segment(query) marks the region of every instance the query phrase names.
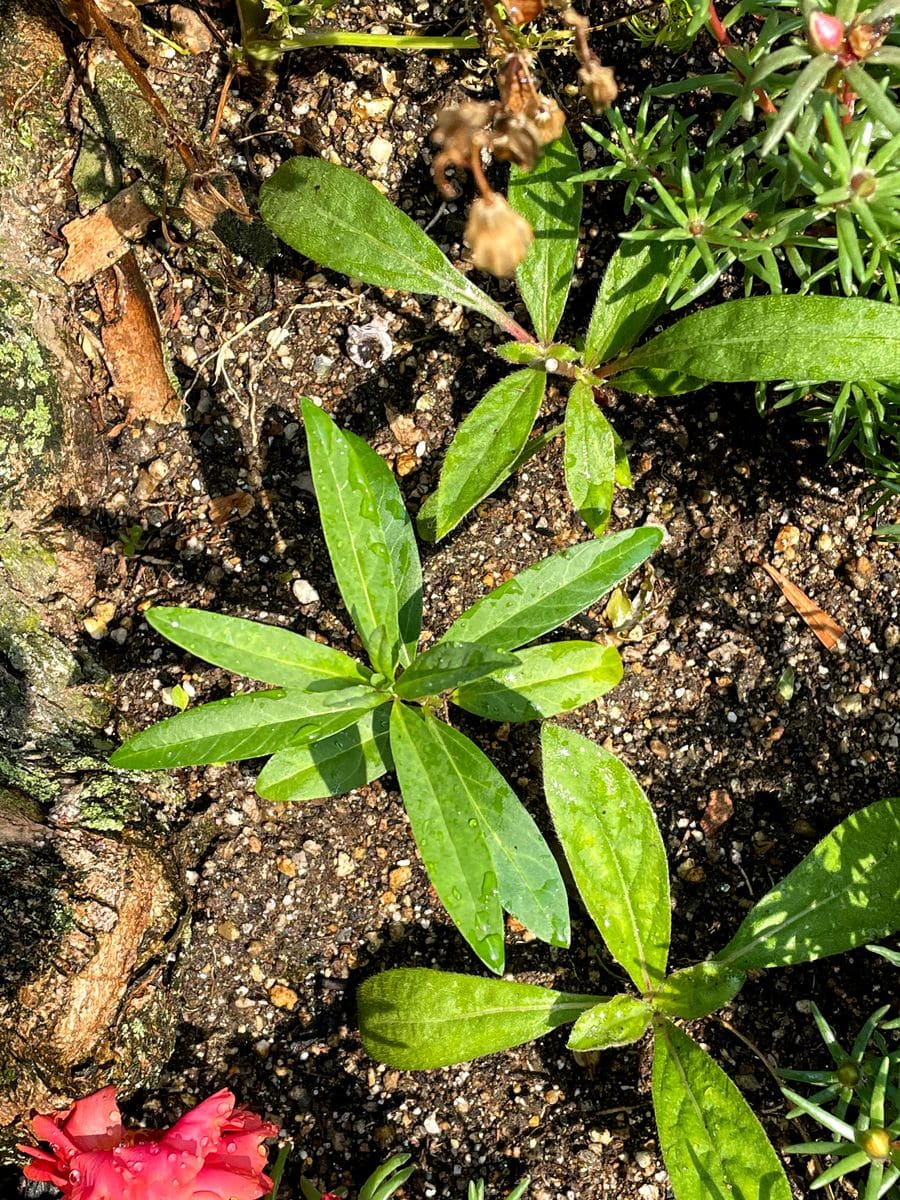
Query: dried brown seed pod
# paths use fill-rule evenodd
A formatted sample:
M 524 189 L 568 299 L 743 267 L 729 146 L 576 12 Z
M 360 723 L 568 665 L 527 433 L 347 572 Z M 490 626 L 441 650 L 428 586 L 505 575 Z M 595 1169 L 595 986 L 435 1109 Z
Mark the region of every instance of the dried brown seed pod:
M 892 26 L 892 19 L 886 18 L 873 24 L 862 23 L 851 27 L 847 35 L 847 40 L 855 56 L 859 59 L 865 59 L 881 47 Z
M 543 0 L 508 0 L 505 6 L 507 15 L 510 21 L 517 26 L 522 25 L 533 20 L 543 12 L 544 7 Z
M 618 94 L 618 88 L 613 70 L 601 64 L 595 57 L 585 63 L 578 71 L 578 76 L 582 86 L 582 91 L 595 111 L 601 111 L 610 106 L 615 100 Z
M 445 176 L 447 166 L 452 165 L 459 169 L 468 169 L 474 153 L 489 142 L 491 136 L 487 131 L 496 108 L 493 104 L 471 101 L 455 107 L 442 110 L 438 115 L 431 139 L 441 150 L 432 163 L 432 171 L 437 186 L 444 195 L 452 197 L 457 193 Z
M 531 109 L 527 110 L 527 115 L 530 120 L 537 135 L 540 145 L 546 145 L 560 137 L 565 129 L 566 121 L 566 115 L 554 99 L 538 94 L 538 103 L 534 104 Z
M 498 160 L 515 162 L 520 168 L 527 171 L 533 168 L 539 157 L 542 143 L 539 131 L 528 117 L 518 114 L 501 114 L 495 119 L 489 144 L 492 155 Z
M 512 209 L 502 196 L 494 193 L 487 197 L 476 199 L 471 207 L 465 231 L 465 240 L 470 249 L 473 262 L 476 267 L 501 278 L 512 277 L 525 256 L 533 239 L 533 232 L 528 222 Z
M 513 52 L 505 58 L 498 71 L 498 89 L 503 110 L 512 114 L 520 114 L 526 112 L 529 107 L 535 104 L 537 93 L 531 74 L 531 57 L 521 52 Z

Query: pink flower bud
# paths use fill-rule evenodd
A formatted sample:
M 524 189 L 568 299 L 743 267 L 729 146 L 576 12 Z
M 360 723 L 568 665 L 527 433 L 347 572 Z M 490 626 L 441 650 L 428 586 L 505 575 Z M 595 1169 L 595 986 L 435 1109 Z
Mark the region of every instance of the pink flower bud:
M 201 1200 L 258 1200 L 272 1189 L 272 1182 L 264 1173 L 266 1154 L 261 1142 L 277 1134 L 277 1127 L 265 1122 L 246 1109 L 236 1108 L 233 1093 L 223 1089 L 188 1112 L 168 1130 L 124 1130 L 116 1101 L 116 1088 L 111 1086 L 75 1102 L 71 1108 L 32 1119 L 32 1127 L 39 1140 L 49 1143 L 50 1152 L 23 1145 L 18 1148 L 32 1159 L 24 1169 L 27 1179 L 51 1183 L 62 1191 L 62 1200 Z
M 808 43 L 813 53 L 838 54 L 843 45 L 845 37 L 845 28 L 842 22 L 836 17 L 830 14 L 814 10 L 809 16 L 808 27 Z

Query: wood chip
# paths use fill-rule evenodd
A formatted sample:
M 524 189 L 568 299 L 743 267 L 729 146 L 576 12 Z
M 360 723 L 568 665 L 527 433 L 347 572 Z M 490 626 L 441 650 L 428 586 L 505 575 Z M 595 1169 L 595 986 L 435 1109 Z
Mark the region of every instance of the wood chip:
M 778 586 L 790 604 L 819 640 L 829 650 L 835 650 L 846 636 L 842 627 L 799 588 L 776 568 L 754 556 L 750 561 L 765 570 Z
M 253 496 L 244 491 L 239 490 L 233 493 L 216 497 L 210 500 L 208 507 L 209 520 L 214 525 L 223 525 L 235 518 L 243 518 L 253 509 L 255 502 Z
M 733 813 L 733 801 L 728 791 L 721 789 L 715 789 L 710 792 L 708 801 L 700 821 L 701 829 L 707 838 L 712 838 L 731 817 Z
M 86 283 L 98 273 L 113 266 L 129 251 L 131 242 L 141 237 L 156 215 L 145 203 L 146 186 L 142 181 L 137 181 L 88 215 L 69 222 L 61 229 L 69 247 L 67 255 L 58 272 L 59 277 L 68 285 Z
M 98 274 L 94 282 L 104 319 L 101 337 L 114 392 L 126 409 L 126 424 L 142 420 L 165 424 L 178 420 L 181 406 L 166 370 L 157 315 L 133 251 L 129 251 L 116 266 Z
M 427 440 L 427 435 L 425 431 L 418 427 L 413 419 L 407 415 L 401 413 L 389 406 L 385 406 L 385 410 L 390 430 L 397 443 L 404 449 L 411 448 L 421 441 Z

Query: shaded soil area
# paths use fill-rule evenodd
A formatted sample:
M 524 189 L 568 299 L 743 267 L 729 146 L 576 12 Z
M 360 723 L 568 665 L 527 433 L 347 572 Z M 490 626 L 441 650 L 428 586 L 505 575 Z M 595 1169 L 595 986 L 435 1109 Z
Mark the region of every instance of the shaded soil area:
M 724 945 L 749 907 L 846 814 L 896 790 L 900 737 L 900 566 L 895 549 L 875 539 L 860 497 L 866 480 L 850 463 L 826 467 L 822 437 L 790 414 L 760 419 L 749 388 L 736 386 L 664 401 L 608 394 L 608 414 L 629 448 L 636 485 L 617 496 L 612 529 L 653 521 L 668 534 L 644 576 L 627 582 L 632 597 L 643 583 L 647 602 L 637 625 L 619 641 L 627 673 L 620 687 L 563 723 L 612 748 L 640 778 L 654 806 L 670 858 L 673 901 L 672 967 L 687 966 Z M 565 1049 L 565 1034 L 461 1067 L 426 1074 L 391 1071 L 367 1059 L 356 1032 L 354 993 L 361 979 L 388 966 L 425 965 L 472 972 L 477 965 L 429 888 L 392 775 L 350 796 L 294 807 L 269 804 L 254 796 L 255 764 L 181 772 L 188 804 L 156 814 L 169 827 L 194 904 L 177 1046 L 158 1089 L 128 1102 L 129 1114 L 155 1126 L 222 1085 L 278 1123 L 294 1143 L 281 1196 L 297 1197 L 300 1170 L 330 1186 L 357 1186 L 378 1160 L 407 1149 L 421 1167 L 406 1187 L 408 1197 L 463 1196 L 465 1179 L 484 1176 L 496 1197 L 529 1173 L 534 1200 L 662 1200 L 670 1195 L 652 1124 L 646 1043 L 579 1065 Z M 262 267 L 207 240 L 176 247 L 156 224 L 137 250 L 184 398 L 184 427 L 132 422 L 104 444 L 98 503 L 75 495 L 50 518 L 84 565 L 79 600 L 56 598 L 56 631 L 115 678 L 119 701 L 108 732 L 113 742 L 175 711 L 167 701 L 177 684 L 201 701 L 229 694 L 236 681 L 162 642 L 140 618 L 150 604 L 185 604 L 281 624 L 358 652 L 327 561 L 299 417 L 299 396 L 310 394 L 390 461 L 412 512 L 435 486 L 443 453 L 460 419 L 503 371 L 486 349 L 502 340 L 492 325 L 441 302 L 380 294 L 280 250 Z M 297 147 L 364 170 L 459 262 L 465 202 L 442 204 L 430 180 L 426 145 L 434 114 L 449 100 L 490 94 L 492 77 L 484 58 L 312 52 L 287 57 L 263 106 L 246 84 L 227 103 L 217 153 L 253 203 L 258 182 Z M 767 1067 L 825 1065 L 807 1003 L 813 998 L 848 1040 L 873 1008 L 896 997 L 896 981 L 883 961 L 862 952 L 753 979 L 724 1011 L 693 1029 L 746 1094 L 777 1146 L 798 1139 Z M 423 546 L 426 630 L 438 638 L 466 605 L 514 571 L 588 535 L 566 500 L 560 447 L 547 447 L 438 547 Z M 508 969 L 517 978 L 575 991 L 609 991 L 621 981 L 590 922 L 576 909 L 572 950 L 556 951 L 510 929 Z M 583 332 L 603 266 L 625 221 L 616 189 L 587 189 L 583 254 L 561 337 Z M 536 726 L 506 729 L 457 714 L 461 726 L 492 756 L 547 834 Z M 192 127 L 209 131 L 226 61 L 215 49 L 196 58 L 165 58 L 148 74 Z M 648 79 L 686 69 L 645 51 L 621 25 L 595 35 L 603 59 L 617 66 L 631 112 Z M 825 652 L 753 557 L 775 564 L 845 628 L 845 647 Z M 344 28 L 423 22 L 433 33 L 456 30 L 458 10 L 409 5 L 334 10 Z M 39 186 L 49 259 L 60 258 L 58 228 L 78 212 L 65 172 Z M 348 330 L 380 318 L 394 341 L 391 357 L 369 370 L 347 356 Z M 588 117 L 564 91 L 574 77 L 574 60 L 548 53 L 542 67 L 576 119 Z M 567 623 L 558 637 L 612 638 L 602 604 Z M 96 298 L 89 286 L 71 291 L 73 328 L 98 328 Z M 105 433 L 125 415 L 98 372 L 95 421 Z M 73 118 L 88 61 L 73 39 Z M 541 420 L 547 428 L 559 418 L 565 395 L 551 387 Z M 787 1166 L 798 1197 L 808 1186 L 802 1162 Z M 699 70 L 713 50 L 702 38 L 690 55 Z M 486 284 L 510 305 L 510 287 Z M 610 15 L 588 4 L 593 22 Z M 65 145 L 77 147 L 76 120 Z

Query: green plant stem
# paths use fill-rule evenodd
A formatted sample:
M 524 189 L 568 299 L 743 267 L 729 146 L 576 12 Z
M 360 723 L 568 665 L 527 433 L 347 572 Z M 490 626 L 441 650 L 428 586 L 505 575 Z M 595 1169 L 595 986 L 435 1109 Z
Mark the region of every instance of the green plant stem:
M 383 49 L 399 51 L 438 50 L 476 50 L 480 48 L 479 40 L 475 35 L 451 36 L 389 35 L 358 33 L 339 31 L 313 31 L 297 37 L 269 44 L 281 52 L 314 47 L 331 46 L 366 49 Z M 253 53 L 253 47 L 245 46 L 248 52 Z

